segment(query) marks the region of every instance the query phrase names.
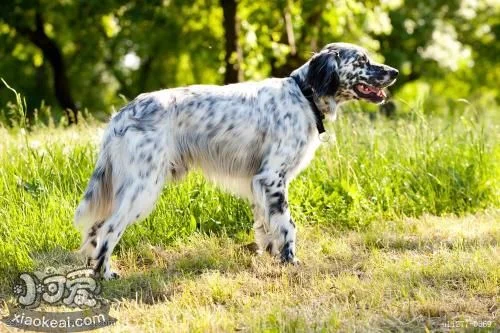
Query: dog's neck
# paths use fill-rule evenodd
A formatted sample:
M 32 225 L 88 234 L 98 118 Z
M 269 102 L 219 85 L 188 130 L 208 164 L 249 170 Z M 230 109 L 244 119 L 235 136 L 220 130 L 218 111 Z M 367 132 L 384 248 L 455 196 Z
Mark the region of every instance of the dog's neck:
M 325 131 L 323 125 L 323 120 L 325 116 L 330 120 L 335 120 L 336 116 L 336 110 L 338 103 L 336 100 L 336 96 L 328 96 L 318 97 L 314 91 L 307 82 L 306 78 L 309 67 L 309 61 L 299 68 L 292 72 L 290 76 L 294 79 L 304 95 L 308 100 L 315 114 L 318 130 L 320 134 Z

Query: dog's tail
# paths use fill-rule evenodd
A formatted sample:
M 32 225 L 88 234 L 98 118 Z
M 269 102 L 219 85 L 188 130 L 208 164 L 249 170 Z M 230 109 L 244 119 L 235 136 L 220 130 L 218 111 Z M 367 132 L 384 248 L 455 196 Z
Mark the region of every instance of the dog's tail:
M 93 225 L 108 218 L 112 214 L 113 200 L 113 166 L 111 161 L 111 157 L 107 150 L 103 149 L 99 157 L 93 174 L 85 192 L 84 197 L 77 208 L 74 219 L 74 225 L 82 232 L 85 240 L 88 231 Z

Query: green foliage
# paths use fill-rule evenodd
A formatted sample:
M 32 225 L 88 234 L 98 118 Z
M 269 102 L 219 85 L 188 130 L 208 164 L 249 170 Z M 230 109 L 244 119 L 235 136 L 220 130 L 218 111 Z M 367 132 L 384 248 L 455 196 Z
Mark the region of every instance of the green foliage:
M 220 1 L 182 0 L 140 2 L 108 0 L 96 2 L 51 0 L 13 0 L 0 3 L 0 72 L 6 81 L 27 96 L 28 114 L 39 105 L 57 106 L 52 79 L 53 68 L 42 52 L 28 37 L 35 27 L 37 13 L 44 19 L 43 29 L 62 51 L 74 99 L 79 108 L 92 110 L 98 116 L 108 113 L 123 104 L 120 94 L 129 99 L 142 92 L 169 87 L 197 83 L 222 83 L 224 67 L 224 36 Z M 486 106 L 498 104 L 499 98 L 497 86 L 500 79 L 500 65 L 496 59 L 499 53 L 500 7 L 496 1 L 487 0 L 421 1 L 396 0 L 386 1 L 325 0 L 317 1 L 304 0 L 256 1 L 240 0 L 238 4 L 237 23 L 240 31 L 238 41 L 242 51 L 240 66 L 246 79 L 259 79 L 273 75 L 286 75 L 326 43 L 337 41 L 353 42 L 365 46 L 379 59 L 400 69 L 402 75 L 393 90 L 397 100 L 403 97 L 413 99 L 419 92 L 419 86 L 426 85 L 429 96 L 426 109 L 438 112 L 461 97 Z M 0 108 L 6 109 L 11 94 L 5 89 L 0 89 Z

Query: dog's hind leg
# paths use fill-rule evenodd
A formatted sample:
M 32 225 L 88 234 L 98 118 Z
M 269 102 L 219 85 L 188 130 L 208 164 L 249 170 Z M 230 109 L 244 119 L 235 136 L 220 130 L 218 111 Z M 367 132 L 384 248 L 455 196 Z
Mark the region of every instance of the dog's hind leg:
M 164 185 L 164 174 L 160 172 L 156 175 L 151 175 L 144 179 L 136 178 L 134 181 L 126 183 L 126 187 L 120 186 L 116 194 L 117 202 L 116 208 L 112 215 L 101 224 L 96 233 L 97 242 L 91 245 L 95 245 L 92 258 L 97 261 L 95 268 L 96 274 L 103 270 L 104 279 L 116 278 L 118 275 L 111 270 L 111 262 L 110 257 L 115 247 L 122 236 L 127 226 L 141 219 L 145 218 L 151 213 Z

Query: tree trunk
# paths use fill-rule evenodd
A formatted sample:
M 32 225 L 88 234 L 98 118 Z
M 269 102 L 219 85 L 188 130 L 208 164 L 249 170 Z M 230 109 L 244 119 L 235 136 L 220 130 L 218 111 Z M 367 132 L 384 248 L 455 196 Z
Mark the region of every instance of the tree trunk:
M 46 35 L 43 25 L 44 25 L 41 13 L 37 12 L 36 15 L 36 26 L 35 30 L 20 30 L 20 32 L 26 35 L 30 41 L 38 47 L 42 52 L 44 56 L 52 66 L 55 95 L 60 105 L 64 110 L 68 118 L 69 124 L 77 123 L 78 120 L 77 109 L 71 94 L 69 79 L 68 79 L 62 53 L 56 42 Z
M 224 80 L 224 84 L 235 83 L 243 80 L 241 69 L 240 68 L 240 62 L 242 57 L 241 53 L 241 49 L 238 44 L 239 27 L 237 21 L 237 4 L 236 0 L 219 0 L 223 10 L 223 22 L 225 38 L 225 61 L 226 67 Z M 235 60 L 233 54 L 237 56 Z

